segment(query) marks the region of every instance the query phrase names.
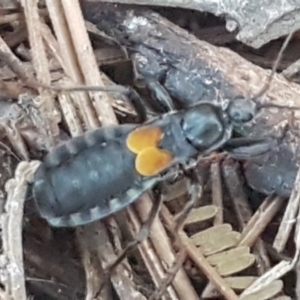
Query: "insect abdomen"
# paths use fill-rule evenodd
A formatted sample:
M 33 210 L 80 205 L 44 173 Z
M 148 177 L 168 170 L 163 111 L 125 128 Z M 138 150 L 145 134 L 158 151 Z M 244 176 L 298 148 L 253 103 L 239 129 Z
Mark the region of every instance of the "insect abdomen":
M 134 201 L 147 189 L 155 183 L 154 179 L 143 179 L 135 170 L 134 165 L 135 155 L 128 150 L 125 143 L 128 134 L 133 126 L 120 126 L 113 128 L 103 128 L 74 139 L 50 152 L 45 160 L 36 173 L 33 185 L 33 194 L 41 215 L 53 226 L 73 226 L 82 225 L 105 217 L 120 210 Z

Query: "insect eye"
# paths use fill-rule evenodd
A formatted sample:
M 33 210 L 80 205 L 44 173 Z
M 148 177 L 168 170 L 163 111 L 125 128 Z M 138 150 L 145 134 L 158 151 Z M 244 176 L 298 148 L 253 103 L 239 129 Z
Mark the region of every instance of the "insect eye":
M 250 121 L 255 117 L 257 111 L 257 107 L 255 102 L 251 100 L 239 99 L 235 99 L 228 104 L 227 111 L 228 115 L 231 121 L 235 123 L 240 123 L 240 124 L 249 122 Z

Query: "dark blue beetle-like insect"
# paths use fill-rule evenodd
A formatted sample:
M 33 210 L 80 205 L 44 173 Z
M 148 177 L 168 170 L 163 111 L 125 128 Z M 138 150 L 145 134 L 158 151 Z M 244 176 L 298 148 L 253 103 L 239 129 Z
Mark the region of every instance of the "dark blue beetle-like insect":
M 58 227 L 70 227 L 86 224 L 106 217 L 121 210 L 135 201 L 146 191 L 152 188 L 168 174 L 172 168 L 180 165 L 184 168 L 199 157 L 218 149 L 231 140 L 234 128 L 249 121 L 256 115 L 257 106 L 253 100 L 242 101 L 238 99 L 230 102 L 225 109 L 214 103 L 200 103 L 187 109 L 168 113 L 152 119 L 140 125 L 123 125 L 100 128 L 72 139 L 51 151 L 46 157 L 35 174 L 32 186 L 33 196 L 40 214 L 50 225 Z

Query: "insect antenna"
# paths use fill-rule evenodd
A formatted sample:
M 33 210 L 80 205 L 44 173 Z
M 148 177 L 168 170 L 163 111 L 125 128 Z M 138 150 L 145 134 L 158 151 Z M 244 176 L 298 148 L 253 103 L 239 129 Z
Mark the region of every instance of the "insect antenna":
M 282 46 L 281 47 L 276 59 L 275 63 L 274 63 L 271 71 L 271 75 L 269 76 L 267 81 L 265 85 L 262 89 L 255 97 L 258 98 L 264 95 L 267 91 L 273 79 L 279 64 L 282 58 L 283 54 L 287 47 L 290 41 L 293 36 L 295 31 L 291 31 L 286 38 Z
M 300 108 L 295 106 L 288 106 L 271 103 L 270 102 L 260 103 L 256 99 L 260 98 L 265 95 L 269 88 L 275 75 L 276 71 L 281 60 L 283 56 L 283 54 L 292 38 L 295 32 L 295 30 L 294 30 L 289 33 L 284 41 L 283 45 L 282 45 L 275 61 L 272 68 L 271 73 L 262 89 L 256 95 L 252 97 L 252 101 L 256 103 L 256 108 L 258 111 L 264 108 L 276 108 L 292 110 L 299 110 Z
M 139 118 L 139 122 L 144 123 L 147 119 L 147 113 L 142 99 L 135 89 L 131 88 L 131 87 L 114 84 L 114 85 L 110 86 L 106 86 L 102 87 L 98 86 L 80 86 L 82 85 L 71 87 L 50 87 L 51 90 L 59 92 L 79 92 L 83 91 L 92 92 L 97 92 L 101 91 L 102 92 L 115 93 L 126 97 L 126 101 L 128 101 L 133 107 L 137 114 Z

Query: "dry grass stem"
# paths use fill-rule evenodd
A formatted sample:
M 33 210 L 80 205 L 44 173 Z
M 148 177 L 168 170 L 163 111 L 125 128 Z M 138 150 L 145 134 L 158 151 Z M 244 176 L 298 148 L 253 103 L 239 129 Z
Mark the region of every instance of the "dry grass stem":
M 241 239 L 238 244 L 240 246 L 247 246 L 251 247 L 254 245 L 253 251 L 256 255 L 256 265 L 259 274 L 263 274 L 268 266 L 270 265 L 270 261 L 267 255 L 267 252 L 260 237 L 261 234 L 275 214 L 280 208 L 283 202 L 279 200 L 270 203 L 268 207 L 269 202 L 265 200 L 261 206 L 253 216 L 252 211 L 249 205 L 238 175 L 236 169 L 236 165 L 224 163 L 223 168 L 224 168 L 225 180 L 234 207 L 237 215 L 239 217 L 239 221 L 242 231 Z
M 2 237 L 3 257 L 6 261 L 6 267 L 7 277 L 4 283 L 6 292 L 12 299 L 27 300 L 24 275 L 23 256 L 22 238 L 23 218 L 23 209 L 27 187 L 26 182 L 32 178 L 33 174 L 40 163 L 36 161 L 31 162 L 21 162 L 15 172 L 15 177 L 7 182 L 5 187 L 7 194 L 5 208 L 5 212 L 2 223 Z
M 76 52 L 73 45 L 72 37 L 70 33 L 62 4 L 62 2 L 58 0 L 46 0 L 48 11 L 52 22 L 59 46 L 62 59 L 64 63 L 66 75 L 70 77 L 74 84 L 80 84 L 84 83 L 84 78 L 82 72 L 78 63 Z M 77 107 L 78 107 L 83 119 L 85 125 L 89 128 L 95 128 L 99 127 L 99 123 L 96 117 L 93 106 L 92 102 L 87 92 L 81 92 L 71 96 L 75 101 Z
M 30 87 L 34 87 L 38 84 L 34 77 L 32 77 L 32 72 L 29 71 L 28 64 L 22 63 L 15 55 L 0 36 L 0 59 L 7 63 L 8 67 L 22 80 Z M 15 76 L 12 74 L 10 74 L 10 76 Z M 4 78 L 2 77 L 1 79 L 5 79 L 5 76 Z M 33 70 L 33 68 L 30 69 Z
M 90 42 L 86 29 L 80 6 L 79 1 L 67 0 L 63 0 L 62 3 L 64 10 L 66 18 L 76 53 L 78 62 L 80 66 L 87 85 L 91 85 L 104 86 L 100 75 L 95 57 Z M 110 103 L 111 103 L 107 94 L 103 92 L 99 92 L 94 94 L 95 102 L 95 107 L 102 125 L 105 126 L 113 124 L 116 124 L 117 121 L 114 113 Z
M 257 221 L 255 223 L 251 222 L 245 229 L 242 234 L 242 238 L 240 244 L 241 245 L 245 245 L 252 246 L 257 239 L 260 235 L 265 229 L 267 225 L 268 225 L 275 215 L 280 209 L 283 206 L 284 200 L 278 197 L 274 199 L 267 199 L 270 201 L 265 201 L 265 202 L 262 206 L 266 206 L 267 203 L 269 205 L 264 209 L 262 208 L 257 210 L 253 218 Z
M 0 24 L 2 24 L 11 23 L 11 22 L 24 20 L 24 15 L 21 13 L 10 13 L 12 14 L 0 15 Z
M 300 186 L 295 183 L 300 182 L 300 170 L 299 168 L 295 182 L 294 188 L 291 195 L 282 219 L 276 236 L 273 243 L 273 247 L 279 252 L 282 252 L 286 245 L 288 239 L 295 224 L 296 220 L 297 213 L 299 209 L 300 198 L 299 187 Z
M 153 281 L 156 287 L 159 288 L 162 281 L 165 275 L 165 270 L 160 257 L 154 249 L 153 244 L 150 240 L 145 240 L 138 245 L 139 250 L 142 258 Z M 130 219 L 128 223 L 129 223 L 129 228 L 133 237 L 138 233 L 140 229 L 142 224 L 133 208 L 128 208 L 127 211 Z M 166 293 L 163 297 L 163 299 L 170 299 L 177 300 L 178 298 L 175 291 L 173 287 L 167 287 Z M 144 196 L 138 201 L 145 201 L 145 196 Z M 153 231 L 153 225 L 150 230 Z M 150 235 L 151 238 L 151 232 Z
M 150 238 L 154 248 L 155 248 L 156 252 L 160 259 L 163 263 L 165 269 L 167 269 L 174 265 L 176 260 L 176 256 L 174 253 L 168 237 L 164 228 L 160 220 L 155 218 L 151 230 Z M 180 299 L 183 297 L 187 297 L 190 299 L 197 299 L 198 297 L 187 276 L 183 268 L 181 267 L 178 272 L 172 283 L 173 288 L 175 289 Z M 139 213 L 142 220 L 145 221 L 147 218 L 151 208 L 151 200 L 147 196 L 147 199 L 144 198 L 143 201 L 138 201 L 135 205 Z
M 44 44 L 41 33 L 40 28 L 41 21 L 38 8 L 38 0 L 22 0 L 21 4 L 23 8 L 26 19 L 26 23 L 28 32 L 28 36 L 31 48 L 32 61 L 36 74 L 37 82 L 38 80 L 41 84 L 49 86 L 51 83 L 51 77 L 49 69 L 49 65 L 46 53 Z M 57 124 L 59 123 L 61 118 L 60 114 L 55 107 L 54 100 L 50 92 L 45 90 L 40 92 L 40 96 L 34 100 L 36 106 L 40 108 L 41 112 L 44 116 L 47 121 L 45 123 L 49 132 L 49 140 L 52 147 L 55 143 L 53 138 L 57 137 L 59 133 L 59 129 Z
M 212 204 L 214 204 L 217 208 L 218 206 L 218 211 L 214 219 L 214 225 L 222 224 L 224 219 L 223 206 L 222 186 L 221 175 L 220 165 L 219 162 L 218 162 L 211 164 L 211 175 L 212 185 L 211 183 L 212 189 Z

